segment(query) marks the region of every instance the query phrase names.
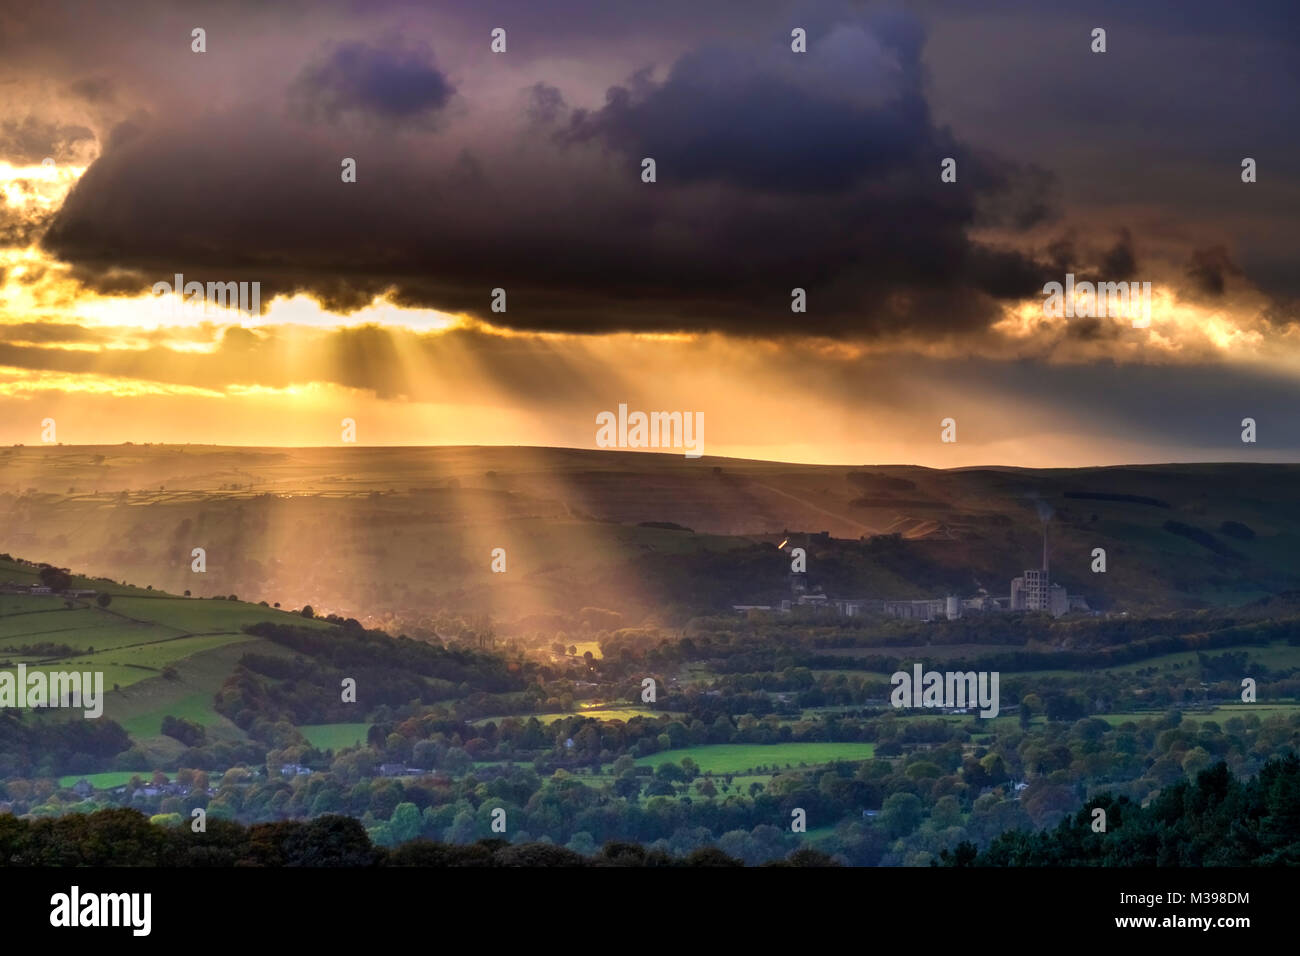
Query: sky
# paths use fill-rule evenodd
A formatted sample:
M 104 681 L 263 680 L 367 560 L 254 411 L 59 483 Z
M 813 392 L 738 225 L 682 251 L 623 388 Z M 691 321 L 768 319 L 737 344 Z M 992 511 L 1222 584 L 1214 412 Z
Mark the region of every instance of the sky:
M 359 444 L 550 445 L 597 448 L 597 415 L 617 408 L 702 414 L 704 454 L 805 462 L 1066 467 L 1139 461 L 1300 461 L 1300 282 L 1299 15 L 1291 2 L 784 2 L 573 0 L 420 4 L 393 2 L 0 2 L 0 443 L 323 445 L 342 443 L 347 418 Z M 1044 308 L 1046 283 L 1150 282 L 1150 325 L 1136 327 L 1130 314 L 1055 315 Z M 244 312 L 155 291 L 178 274 L 186 281 L 258 283 L 258 309 Z

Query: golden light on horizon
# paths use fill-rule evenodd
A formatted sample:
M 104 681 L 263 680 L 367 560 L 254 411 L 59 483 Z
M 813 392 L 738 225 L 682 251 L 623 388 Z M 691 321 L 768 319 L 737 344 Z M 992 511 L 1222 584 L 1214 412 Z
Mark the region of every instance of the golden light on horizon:
M 171 284 L 175 276 L 120 272 L 119 288 L 139 287 L 133 294 L 104 294 L 78 281 L 75 268 L 33 245 L 0 249 L 0 398 L 22 404 L 7 411 L 12 425 L 0 440 L 30 441 L 30 423 L 55 408 L 78 423 L 75 433 L 107 441 L 190 441 L 276 446 L 334 444 L 343 417 L 360 422 L 360 444 L 594 447 L 593 415 L 626 400 L 649 408 L 706 410 L 710 424 L 705 455 L 821 464 L 918 462 L 917 429 L 905 416 L 930 415 L 936 401 L 1013 414 L 1017 405 L 984 382 L 958 388 L 941 375 L 922 396 L 900 369 L 905 362 L 1036 361 L 1051 364 L 1267 363 L 1292 375 L 1300 368 L 1300 330 L 1267 325 L 1263 297 L 1248 292 L 1212 304 L 1182 299 L 1173 284 L 1152 281 L 1150 328 L 1135 329 L 1128 316 L 1098 319 L 1093 330 L 1073 319 L 1045 317 L 1041 295 L 1009 304 L 989 328 L 968 335 L 926 334 L 923 324 L 875 337 L 820 337 L 813 326 L 795 338 L 747 337 L 720 331 L 579 333 L 507 327 L 476 316 L 397 304 L 393 288 L 351 313 L 334 312 L 309 292 L 261 296 L 259 314 L 152 290 L 154 282 Z M 998 455 L 1009 461 L 1085 463 L 1095 448 L 1032 431 L 1023 436 L 968 442 L 933 459 L 935 464 L 974 465 Z M 36 227 L 47 220 L 87 167 L 0 166 L 0 193 Z M 187 282 L 258 282 L 254 268 L 245 275 L 184 273 Z

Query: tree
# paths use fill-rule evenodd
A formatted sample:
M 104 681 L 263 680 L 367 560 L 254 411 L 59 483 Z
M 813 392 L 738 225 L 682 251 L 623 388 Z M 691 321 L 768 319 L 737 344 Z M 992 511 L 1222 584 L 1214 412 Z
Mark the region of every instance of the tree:
M 452 824 L 444 833 L 443 837 L 446 842 L 453 843 L 470 843 L 479 835 L 478 828 L 473 815 L 469 810 L 461 810 L 455 817 Z
M 1212 764 L 1212 756 L 1203 748 L 1198 746 L 1188 751 L 1181 764 L 1183 770 L 1189 778 L 1194 778 L 1203 770 L 1207 769 Z
M 163 735 L 171 737 L 189 747 L 202 747 L 206 742 L 206 728 L 195 721 L 185 718 L 178 718 L 171 715 L 165 715 L 162 720 L 160 730 Z
M 305 605 L 300 612 L 302 617 L 310 619 L 314 617 L 314 609 L 309 605 Z
M 61 569 L 48 565 L 43 565 L 38 573 L 42 584 L 54 591 L 65 591 L 72 585 L 72 579 L 70 573 L 67 569 Z
M 397 805 L 388 824 L 391 840 L 395 845 L 415 839 L 421 835 L 422 823 L 420 812 L 414 803 L 404 802 Z
M 674 782 L 680 782 L 686 780 L 686 776 L 681 767 L 670 761 L 665 761 L 656 768 L 655 773 L 656 779 Z
M 615 794 L 620 797 L 631 800 L 636 798 L 639 794 L 641 789 L 641 780 L 633 774 L 629 774 L 618 777 L 613 784 L 613 789 Z
M 885 827 L 892 838 L 906 836 L 913 832 L 920 823 L 922 814 L 922 801 L 914 794 L 899 792 L 891 795 L 884 801 L 880 816 Z
M 597 853 L 598 848 L 591 834 L 585 831 L 579 831 L 573 835 L 566 847 L 570 851 L 586 856 L 592 856 Z
M 448 751 L 443 761 L 442 767 L 454 774 L 460 774 L 470 769 L 474 763 L 467 751 L 459 747 L 452 747 Z
M 612 772 L 615 777 L 621 776 L 626 773 L 631 772 L 635 766 L 635 761 L 629 754 L 623 754 L 615 760 L 612 768 Z
M 931 819 L 936 829 L 945 829 L 957 826 L 961 826 L 963 821 L 959 802 L 955 796 L 948 794 L 936 801 L 931 810 Z
M 311 821 L 285 841 L 283 848 L 288 866 L 372 866 L 378 857 L 362 824 L 353 818 L 336 815 L 327 815 Z

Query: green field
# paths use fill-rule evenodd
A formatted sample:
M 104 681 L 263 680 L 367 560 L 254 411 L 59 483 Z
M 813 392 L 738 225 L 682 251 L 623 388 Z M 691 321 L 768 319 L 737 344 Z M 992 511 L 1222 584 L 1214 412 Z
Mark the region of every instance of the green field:
M 122 597 L 114 599 L 109 610 L 125 617 L 146 621 L 189 634 L 208 634 L 240 631 L 246 625 L 268 620 L 276 620 L 302 627 L 329 628 L 328 623 L 245 602 L 160 596 L 156 597 Z
M 1128 722 L 1140 723 L 1145 720 L 1163 719 L 1170 710 L 1179 709 L 1184 719 L 1200 721 L 1210 720 L 1221 723 L 1233 717 L 1244 718 L 1253 715 L 1263 720 L 1273 717 L 1288 717 L 1300 715 L 1300 704 L 1247 704 L 1243 703 L 1221 706 L 1205 711 L 1176 708 L 1167 708 L 1159 710 L 1102 714 L 1096 716 L 1114 726 L 1118 726 Z
M 127 784 L 132 778 L 137 776 L 147 783 L 152 777 L 154 771 L 137 770 L 139 771 L 113 771 L 100 773 L 67 775 L 59 778 L 57 783 L 61 787 L 71 787 L 84 778 L 97 790 L 110 789 Z M 172 779 L 172 775 L 168 773 L 168 780 Z
M 297 728 L 315 748 L 338 750 L 358 744 L 364 744 L 370 724 L 364 722 L 309 725 L 302 725 Z
M 38 669 L 102 672 L 104 692 L 104 715 L 119 722 L 154 766 L 173 766 L 186 747 L 159 732 L 164 716 L 184 717 L 205 726 L 212 741 L 247 741 L 245 733 L 213 709 L 214 695 L 246 652 L 282 656 L 288 650 L 241 631 L 248 624 L 269 620 L 325 629 L 332 625 L 252 603 L 179 597 L 73 575 L 74 584 L 113 595 L 108 608 L 101 608 L 91 599 L 67 599 L 54 595 L 0 594 L 0 660 L 13 663 L 0 669 L 13 671 L 20 661 Z M 34 567 L 0 559 L 0 582 L 30 583 L 37 577 Z M 65 656 L 34 654 L 21 648 L 50 643 L 73 649 Z M 35 719 L 56 720 L 68 718 L 70 711 L 40 712 Z
M 1274 669 L 1285 669 L 1295 666 L 1300 659 L 1300 650 L 1284 641 L 1276 641 L 1264 646 L 1247 645 L 1201 651 L 1184 651 L 1159 655 L 1132 662 L 1092 669 L 1099 673 L 1131 674 L 1151 668 L 1161 672 L 1187 670 L 1198 668 L 1198 655 L 1203 653 L 1210 658 L 1229 652 L 1245 652 L 1250 663 Z M 823 654 L 849 658 L 870 656 L 874 654 L 911 656 L 936 660 L 959 658 L 976 663 L 981 655 L 1008 650 L 1025 650 L 1012 645 L 927 645 L 907 648 L 899 647 L 861 648 L 834 648 L 823 650 Z M 1065 669 L 1027 669 L 1003 668 L 1001 672 L 1005 678 L 1071 678 L 1090 671 Z M 882 671 L 843 669 L 817 669 L 812 671 L 817 678 L 842 676 L 853 678 L 888 680 L 891 675 Z
M 134 738 L 145 738 L 159 735 L 162 719 L 167 716 L 189 719 L 211 730 L 216 727 L 226 725 L 235 730 L 235 736 L 241 736 L 236 727 L 212 709 L 212 695 L 204 692 L 198 692 L 175 698 L 171 698 L 159 706 L 136 713 L 129 717 L 124 716 L 124 707 L 115 708 L 118 722 Z
M 739 773 L 761 766 L 772 766 L 797 768 L 802 764 L 809 766 L 823 765 L 837 760 L 860 761 L 872 759 L 874 752 L 874 743 L 859 743 L 813 742 L 809 743 L 757 744 L 731 744 L 709 745 L 664 751 L 635 761 L 638 765 L 656 767 L 668 761 L 679 763 L 684 757 L 694 760 L 702 772 L 710 772 L 714 774 Z

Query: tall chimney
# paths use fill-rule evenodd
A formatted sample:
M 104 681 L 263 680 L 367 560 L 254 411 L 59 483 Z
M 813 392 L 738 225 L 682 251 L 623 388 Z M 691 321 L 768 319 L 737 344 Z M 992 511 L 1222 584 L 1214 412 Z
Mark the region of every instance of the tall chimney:
M 1048 549 L 1047 530 L 1048 528 L 1046 520 L 1043 523 L 1043 552 L 1042 567 L 1045 574 L 1048 572 L 1049 563 L 1048 562 Z

